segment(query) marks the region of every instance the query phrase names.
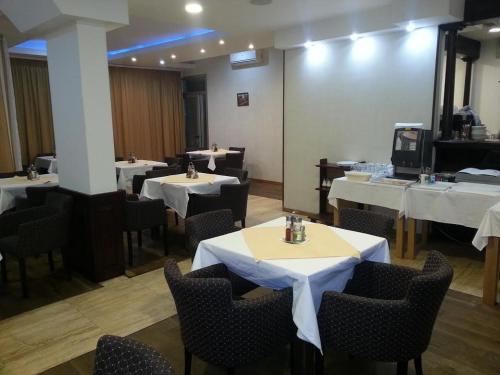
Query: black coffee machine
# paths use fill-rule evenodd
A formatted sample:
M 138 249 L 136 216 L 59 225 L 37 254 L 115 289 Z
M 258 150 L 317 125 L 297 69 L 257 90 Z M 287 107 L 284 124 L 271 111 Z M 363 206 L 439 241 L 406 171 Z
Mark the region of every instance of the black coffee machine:
M 417 180 L 423 168 L 428 167 L 430 168 L 432 163 L 432 131 L 414 127 L 399 127 L 395 129 L 394 135 L 391 161 L 394 166 L 394 176 L 397 178 L 412 180 Z

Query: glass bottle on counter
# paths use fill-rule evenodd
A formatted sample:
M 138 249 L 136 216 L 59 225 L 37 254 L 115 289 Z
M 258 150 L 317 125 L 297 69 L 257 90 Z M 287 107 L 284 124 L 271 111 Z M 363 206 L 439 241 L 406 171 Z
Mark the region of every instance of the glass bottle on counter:
M 285 237 L 285 241 L 290 242 L 292 239 L 292 218 L 289 214 L 287 217 L 286 215 L 286 222 Z

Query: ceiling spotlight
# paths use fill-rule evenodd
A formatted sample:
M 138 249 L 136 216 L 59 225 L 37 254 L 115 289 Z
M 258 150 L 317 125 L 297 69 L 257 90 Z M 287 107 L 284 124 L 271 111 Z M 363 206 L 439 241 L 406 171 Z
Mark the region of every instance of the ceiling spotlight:
M 206 52 L 205 49 L 201 49 L 200 52 L 200 53 L 204 54 Z
M 314 46 L 314 43 L 312 41 L 308 40 L 304 45 L 305 48 L 308 49 Z
M 409 22 L 407 26 L 406 25 L 406 30 L 407 32 L 411 32 L 415 30 L 416 28 L 415 24 L 413 22 Z
M 251 51 L 252 50 L 254 49 L 254 46 L 251 42 L 248 47 Z
M 136 57 L 132 57 L 131 60 L 132 62 L 136 62 L 137 60 L 137 58 Z
M 360 35 L 356 33 L 352 33 L 354 34 L 351 34 L 350 38 L 352 41 L 356 41 L 356 40 L 360 39 Z
M 190 2 L 185 5 L 185 10 L 187 13 L 194 14 L 198 14 L 202 12 L 203 10 L 203 8 L 199 3 L 195 2 Z
M 162 65 L 166 64 L 164 63 L 166 62 L 162 59 L 158 62 Z
M 220 45 L 224 45 L 225 43 L 226 42 L 222 39 L 220 39 L 219 42 Z
M 171 59 L 176 59 L 176 55 L 174 54 L 172 54 L 171 57 Z
M 489 33 L 496 33 L 500 32 L 500 27 L 493 27 L 489 29 Z

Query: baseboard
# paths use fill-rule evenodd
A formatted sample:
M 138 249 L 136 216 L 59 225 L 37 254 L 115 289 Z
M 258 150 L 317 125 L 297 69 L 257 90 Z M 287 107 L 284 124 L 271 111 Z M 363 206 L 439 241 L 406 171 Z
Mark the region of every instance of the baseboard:
M 284 207 L 283 206 L 283 211 L 297 214 L 303 216 L 311 217 L 312 216 L 317 216 L 317 214 L 312 213 L 304 211 L 292 209 Z
M 251 181 L 255 181 L 256 182 L 272 184 L 274 185 L 278 185 L 282 186 L 284 184 L 281 182 L 273 181 L 260 179 L 250 178 Z

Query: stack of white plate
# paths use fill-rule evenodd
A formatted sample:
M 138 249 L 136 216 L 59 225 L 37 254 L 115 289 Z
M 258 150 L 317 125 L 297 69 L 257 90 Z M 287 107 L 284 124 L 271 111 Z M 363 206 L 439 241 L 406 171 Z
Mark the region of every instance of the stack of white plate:
M 487 138 L 486 129 L 487 131 L 486 126 L 471 126 L 471 139 L 474 140 L 480 140 L 478 141 L 484 140 Z

